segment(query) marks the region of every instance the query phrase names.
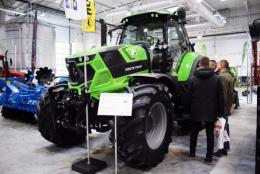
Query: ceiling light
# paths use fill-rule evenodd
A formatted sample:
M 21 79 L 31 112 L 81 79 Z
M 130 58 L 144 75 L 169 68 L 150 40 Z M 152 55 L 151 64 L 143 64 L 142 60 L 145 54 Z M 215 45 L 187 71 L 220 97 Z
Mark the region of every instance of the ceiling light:
M 176 12 L 178 8 L 179 7 L 173 7 L 171 8 L 165 9 L 171 13 Z
M 226 24 L 227 22 L 225 18 L 222 22 L 224 23 L 222 24 Z
M 126 14 L 126 16 L 130 16 L 132 14 L 131 11 L 128 11 Z
M 60 0 L 59 0 L 54 1 L 58 4 L 62 1 Z
M 211 25 L 210 24 L 206 22 L 205 23 L 201 23 L 197 24 L 186 25 L 186 29 L 196 28 L 199 27 L 203 27 Z
M 105 16 L 110 17 L 119 16 L 127 14 L 129 11 L 125 10 L 121 11 L 118 11 L 110 13 L 109 13 Z
M 44 11 L 38 16 L 45 17 L 45 12 Z
M 4 9 L 5 8 L 0 8 L 0 11 L 2 11 L 15 14 L 22 15 L 27 15 L 24 13 L 12 10 Z
M 204 0 L 197 0 L 198 3 L 200 3 Z
M 140 11 L 147 11 L 153 9 L 168 8 L 166 7 L 170 5 L 168 4 L 174 2 L 171 0 L 163 0 L 165 1 L 154 2 L 156 3 L 151 3 L 139 6 L 137 6 L 130 8 L 126 10 L 118 11 L 117 9 L 113 10 L 114 11 L 107 14 L 108 17 L 124 15 L 128 13 L 130 9 L 133 13 Z
M 228 0 L 219 0 L 222 2 L 226 1 Z
M 167 6 L 166 5 L 168 6 L 171 1 L 169 0 L 165 0 L 167 1 L 161 1 L 157 2 L 144 5 L 133 7 L 132 10 L 135 11 L 147 10 L 155 8 L 158 8 L 160 6 L 165 6 L 163 5 Z

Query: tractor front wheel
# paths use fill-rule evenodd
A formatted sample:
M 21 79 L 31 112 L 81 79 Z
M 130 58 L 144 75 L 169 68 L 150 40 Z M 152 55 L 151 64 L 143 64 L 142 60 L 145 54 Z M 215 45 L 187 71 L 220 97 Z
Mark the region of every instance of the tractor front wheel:
M 171 100 L 167 91 L 167 87 L 162 84 L 144 84 L 144 85 L 133 87 L 128 91 L 132 91 L 134 95 L 133 106 L 133 113 L 132 117 L 119 117 L 117 126 L 118 130 L 118 150 L 119 158 L 126 163 L 131 166 L 138 167 L 153 167 L 160 163 L 163 160 L 164 156 L 168 151 L 168 147 L 171 141 L 172 121 L 172 113 Z
M 61 113 L 54 113 L 51 104 L 50 97 L 47 92 L 40 102 L 39 106 L 39 110 L 37 114 L 38 118 L 38 128 L 42 136 L 47 140 L 59 146 L 70 146 L 79 144 L 84 142 L 85 140 L 85 133 L 84 129 L 78 130 L 63 127 L 59 124 L 57 122 L 57 117 L 58 119 Z

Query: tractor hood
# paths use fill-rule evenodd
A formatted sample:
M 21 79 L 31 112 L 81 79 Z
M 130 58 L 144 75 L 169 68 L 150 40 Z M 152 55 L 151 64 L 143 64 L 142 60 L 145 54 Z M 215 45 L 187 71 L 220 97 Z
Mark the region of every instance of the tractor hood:
M 120 56 L 122 60 L 124 60 L 127 62 L 131 62 L 141 60 L 146 60 L 148 56 L 144 48 L 138 45 L 125 45 L 121 44 L 123 45 L 112 46 L 108 46 L 96 47 L 83 51 L 76 53 L 66 59 L 66 63 L 72 61 L 78 63 L 83 63 L 84 59 L 84 56 L 86 56 L 86 61 L 92 61 L 98 56 L 102 56 L 102 55 L 111 53 L 109 63 L 115 63 L 115 56 Z M 111 54 L 114 53 L 116 54 Z
M 79 52 L 78 52 L 74 54 L 70 57 L 68 58 L 75 58 L 87 56 L 92 56 L 97 54 L 98 53 L 107 51 L 111 50 L 109 51 L 117 50 L 121 47 L 123 46 L 121 45 L 119 46 L 107 46 L 97 47 L 91 48 L 87 50 Z
M 68 69 L 69 73 L 69 85 L 71 88 L 75 88 L 79 91 L 84 85 L 84 65 L 88 66 L 87 67 L 87 80 L 89 84 L 89 88 L 93 88 L 98 89 L 98 85 L 113 83 L 116 79 L 128 76 L 128 75 L 139 72 L 149 70 L 149 65 L 148 56 L 146 50 L 142 47 L 138 45 L 119 45 L 117 46 L 110 46 L 96 47 L 85 51 L 79 52 L 66 59 L 66 65 Z M 86 57 L 86 61 L 84 64 L 84 55 Z

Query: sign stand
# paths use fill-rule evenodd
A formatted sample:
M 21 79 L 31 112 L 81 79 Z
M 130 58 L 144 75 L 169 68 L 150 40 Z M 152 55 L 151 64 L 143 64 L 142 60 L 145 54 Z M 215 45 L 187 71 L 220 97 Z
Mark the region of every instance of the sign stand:
M 114 126 L 114 144 L 115 148 L 114 146 L 115 152 L 115 174 L 117 174 L 118 169 L 117 162 L 117 116 L 114 116 L 115 123 Z
M 115 132 L 114 137 L 115 135 L 114 139 L 115 153 L 115 174 L 117 174 L 117 123 L 116 114 L 115 117 L 115 123 L 114 128 L 115 126 L 114 130 L 114 134 Z
M 115 174 L 119 173 L 118 172 L 117 144 L 117 117 L 120 116 L 132 116 L 132 110 L 133 94 L 121 93 L 102 93 L 100 97 L 99 105 L 98 110 L 98 115 L 103 116 L 114 116 L 114 141 L 115 157 L 114 155 L 115 161 Z M 115 106 L 117 106 L 117 109 L 114 109 Z
M 93 174 L 107 167 L 107 166 L 106 162 L 96 159 L 90 157 L 90 151 L 89 132 L 89 124 L 88 109 L 88 105 L 86 105 L 86 132 L 87 150 L 87 158 L 78 162 L 72 164 L 72 170 L 76 171 L 80 173 L 89 174 Z M 84 66 L 84 74 L 85 90 L 87 90 L 87 68 L 85 64 Z M 86 48 L 85 43 L 85 31 L 84 34 L 84 48 Z M 84 56 L 84 62 L 86 62 L 86 56 Z M 88 91 L 83 91 L 86 92 Z

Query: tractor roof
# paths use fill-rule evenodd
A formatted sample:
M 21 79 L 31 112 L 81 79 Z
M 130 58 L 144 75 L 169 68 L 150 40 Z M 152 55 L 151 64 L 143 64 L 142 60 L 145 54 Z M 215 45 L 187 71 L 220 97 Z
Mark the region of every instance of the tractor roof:
M 123 23 L 127 21 L 130 21 L 142 18 L 146 16 L 147 17 L 153 15 L 158 15 L 160 17 L 174 16 L 178 17 L 177 16 L 170 12 L 166 10 L 152 10 L 150 11 L 145 12 L 141 12 L 133 14 L 132 14 L 122 19 L 121 23 Z

